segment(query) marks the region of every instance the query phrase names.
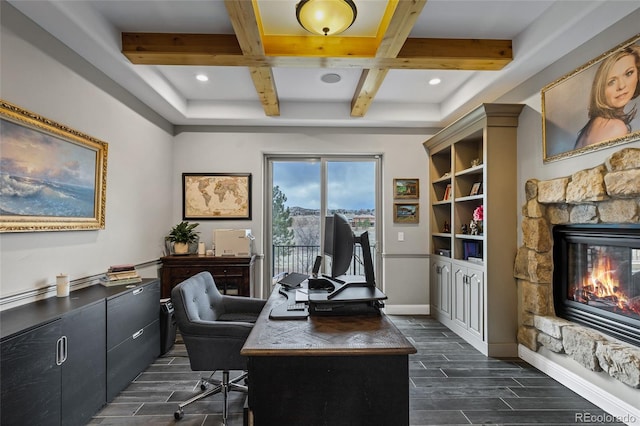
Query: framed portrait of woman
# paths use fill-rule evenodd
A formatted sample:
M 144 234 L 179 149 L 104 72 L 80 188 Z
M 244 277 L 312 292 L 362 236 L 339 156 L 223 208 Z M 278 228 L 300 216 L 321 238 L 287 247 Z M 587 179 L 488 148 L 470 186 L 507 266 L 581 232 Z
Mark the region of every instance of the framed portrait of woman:
M 640 34 L 637 35 L 543 88 L 541 92 L 543 137 L 543 159 L 545 163 L 640 139 L 640 81 Z

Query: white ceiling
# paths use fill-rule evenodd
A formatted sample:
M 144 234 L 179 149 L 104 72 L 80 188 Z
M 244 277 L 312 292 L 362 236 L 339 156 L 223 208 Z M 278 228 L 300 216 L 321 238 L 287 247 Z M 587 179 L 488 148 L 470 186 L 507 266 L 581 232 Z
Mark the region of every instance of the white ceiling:
M 395 127 L 439 127 L 460 113 L 482 102 L 491 102 L 557 60 L 570 51 L 640 7 L 640 2 L 625 0 L 580 1 L 576 0 L 428 0 L 410 35 L 414 38 L 468 38 L 513 40 L 513 62 L 499 71 L 390 70 L 365 116 L 360 118 L 350 117 L 350 104 L 361 74 L 361 69 L 274 68 L 273 73 L 280 103 L 280 117 L 266 117 L 247 68 L 240 67 L 168 66 L 133 65 L 121 54 L 121 32 L 145 32 L 234 34 L 223 0 L 7 0 L 15 7 L 172 123 L 178 125 L 306 126 Z M 305 35 L 295 20 L 295 0 L 258 0 L 265 31 Z M 369 34 L 375 30 L 373 23 L 387 4 L 382 0 L 355 0 L 359 18 L 343 36 Z M 323 83 L 319 78 L 329 72 L 339 74 L 343 80 L 334 84 Z M 203 84 L 194 78 L 197 73 L 206 73 L 210 80 Z M 431 86 L 427 83 L 433 76 L 443 79 L 439 86 Z

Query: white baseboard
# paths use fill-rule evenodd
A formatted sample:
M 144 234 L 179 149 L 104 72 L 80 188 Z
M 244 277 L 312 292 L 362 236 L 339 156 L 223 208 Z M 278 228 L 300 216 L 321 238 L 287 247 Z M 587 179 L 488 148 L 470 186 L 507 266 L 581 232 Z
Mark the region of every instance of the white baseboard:
M 387 304 L 384 309 L 384 313 L 392 315 L 430 315 L 430 305 L 389 305 Z
M 563 366 L 553 362 L 549 358 L 532 351 L 523 345 L 519 345 L 518 350 L 519 357 L 573 391 L 612 415 L 612 420 L 605 419 L 603 423 L 618 422 L 623 422 L 629 425 L 640 426 L 640 407 L 635 407 L 608 392 Z M 637 392 L 637 390 L 630 388 L 629 392 Z

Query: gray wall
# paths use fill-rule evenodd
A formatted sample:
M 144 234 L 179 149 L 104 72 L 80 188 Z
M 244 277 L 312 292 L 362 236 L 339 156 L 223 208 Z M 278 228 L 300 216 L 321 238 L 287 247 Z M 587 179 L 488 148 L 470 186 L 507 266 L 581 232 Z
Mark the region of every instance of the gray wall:
M 10 233 L 0 234 L 0 296 L 4 297 L 55 284 L 55 275 L 64 271 L 73 280 L 105 272 L 110 264 L 149 262 L 161 256 L 162 238 L 173 220 L 171 206 L 173 137 L 167 130 L 172 128 L 127 95 L 113 83 L 4 2 L 1 2 L 1 31 L 0 98 L 109 143 L 106 206 L 106 229 L 97 231 Z M 145 274 L 156 276 L 157 268 L 152 268 Z
M 265 255 L 263 223 L 266 209 L 272 201 L 264 198 L 264 155 L 281 153 L 344 154 L 382 154 L 383 196 L 382 209 L 383 253 L 382 276 L 377 277 L 389 298 L 388 305 L 393 305 L 398 313 L 410 306 L 398 307 L 396 305 L 410 305 L 414 313 L 426 313 L 428 298 L 427 231 L 427 178 L 426 155 L 422 145 L 425 135 L 378 134 L 374 132 L 341 130 L 305 129 L 284 132 L 271 129 L 263 129 L 257 132 L 183 132 L 175 136 L 174 181 L 180 181 L 182 172 L 250 172 L 253 177 L 252 206 L 252 221 L 200 221 L 201 235 L 208 247 L 211 243 L 212 228 L 251 228 L 256 238 L 255 245 L 258 255 Z M 422 206 L 420 224 L 394 224 L 392 219 L 393 207 L 392 181 L 398 177 L 408 177 L 419 178 L 423 186 L 420 202 Z M 179 220 L 182 210 L 181 187 L 174 187 L 173 197 L 173 216 Z M 398 231 L 405 232 L 405 241 L 399 242 L 397 236 Z M 262 275 L 268 273 L 268 268 L 263 268 Z

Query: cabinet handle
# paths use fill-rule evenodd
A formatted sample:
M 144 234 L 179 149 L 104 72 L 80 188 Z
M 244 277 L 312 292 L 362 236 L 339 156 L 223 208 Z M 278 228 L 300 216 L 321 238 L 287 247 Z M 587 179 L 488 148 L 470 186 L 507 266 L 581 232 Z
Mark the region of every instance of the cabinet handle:
M 143 329 L 140 329 L 140 330 L 133 334 L 132 337 L 134 339 L 138 338 L 139 337 L 143 334 Z
M 135 289 L 132 293 L 133 295 L 137 295 L 143 292 L 144 288 L 137 288 L 139 289 Z
M 56 345 L 56 365 L 60 366 L 61 365 L 66 361 L 67 357 L 67 340 L 66 336 L 62 336 L 57 340 Z
M 63 356 L 62 363 L 63 363 L 67 360 L 68 356 L 68 340 L 66 336 L 64 336 L 62 337 L 63 341 Z

